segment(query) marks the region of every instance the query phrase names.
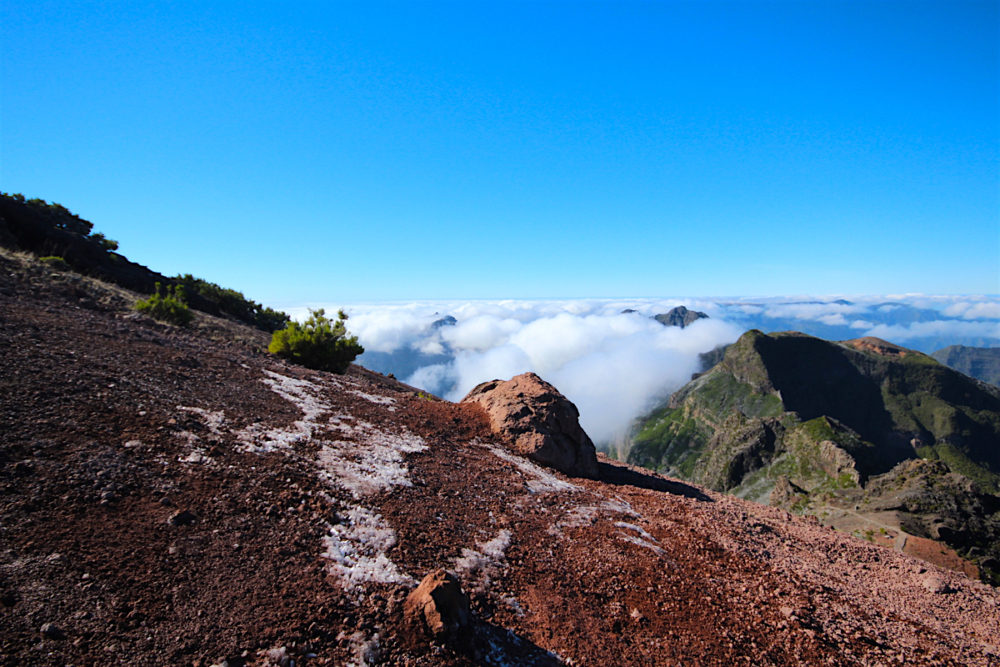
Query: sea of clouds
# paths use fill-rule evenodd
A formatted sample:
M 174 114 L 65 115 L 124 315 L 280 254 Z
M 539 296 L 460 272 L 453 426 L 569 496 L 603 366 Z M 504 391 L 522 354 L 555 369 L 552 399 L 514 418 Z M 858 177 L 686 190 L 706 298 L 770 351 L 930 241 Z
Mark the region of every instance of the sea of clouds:
M 357 361 L 370 369 L 392 374 L 405 382 L 451 400 L 459 400 L 478 383 L 532 371 L 549 381 L 578 406 L 583 426 L 595 442 L 608 445 L 621 438 L 635 418 L 643 414 L 704 369 L 698 355 L 735 341 L 743 332 L 754 327 L 765 331 L 798 330 L 832 340 L 874 336 L 928 352 L 953 344 L 1000 347 L 1000 297 L 947 297 L 916 295 L 896 295 L 879 297 L 751 299 L 613 299 L 527 300 L 346 304 L 350 328 L 367 350 Z M 679 305 L 708 314 L 684 329 L 665 326 L 651 318 Z M 305 317 L 307 307 L 289 309 L 294 318 Z

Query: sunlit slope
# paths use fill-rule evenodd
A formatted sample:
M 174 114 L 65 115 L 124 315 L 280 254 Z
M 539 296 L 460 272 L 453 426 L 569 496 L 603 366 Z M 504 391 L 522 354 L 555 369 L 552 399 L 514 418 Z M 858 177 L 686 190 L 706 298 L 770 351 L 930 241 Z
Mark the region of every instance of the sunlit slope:
M 1000 392 L 936 362 L 927 355 L 872 338 L 833 343 L 799 333 L 764 334 L 753 329 L 727 350 L 722 361 L 675 393 L 669 401 L 635 423 L 628 461 L 664 471 L 721 491 L 826 517 L 836 508 L 893 513 L 892 525 L 954 545 L 962 554 L 977 557 L 994 550 L 1000 523 L 996 493 L 1000 490 Z M 920 485 L 911 483 L 916 471 L 909 460 L 935 461 L 936 465 L 919 467 Z

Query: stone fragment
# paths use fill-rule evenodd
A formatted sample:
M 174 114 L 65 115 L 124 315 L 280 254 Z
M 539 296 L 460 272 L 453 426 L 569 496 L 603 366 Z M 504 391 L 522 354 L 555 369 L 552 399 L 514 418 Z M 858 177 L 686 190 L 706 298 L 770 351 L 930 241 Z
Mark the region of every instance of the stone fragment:
M 455 576 L 441 568 L 426 575 L 417 588 L 409 594 L 404 604 L 404 616 L 410 622 L 423 629 L 436 639 L 442 639 L 454 635 L 460 630 L 469 626 L 471 618 L 468 599 Z
M 168 519 L 168 523 L 175 526 L 186 526 L 194 523 L 199 519 L 196 515 L 188 510 L 184 509 L 185 510 L 179 510 L 173 513 Z
M 461 402 L 481 404 L 487 414 L 492 430 L 507 439 L 519 453 L 571 476 L 598 478 L 598 469 L 595 445 L 579 424 L 579 413 L 576 406 L 551 385 L 533 373 L 524 373 L 507 381 L 495 380 L 478 385 Z
M 57 626 L 54 623 L 48 622 L 41 626 L 40 631 L 43 636 L 50 639 L 59 640 L 66 638 L 65 633 Z
M 947 594 L 955 591 L 943 577 L 933 573 L 926 573 L 921 579 L 921 583 L 924 588 L 930 592 L 936 594 Z

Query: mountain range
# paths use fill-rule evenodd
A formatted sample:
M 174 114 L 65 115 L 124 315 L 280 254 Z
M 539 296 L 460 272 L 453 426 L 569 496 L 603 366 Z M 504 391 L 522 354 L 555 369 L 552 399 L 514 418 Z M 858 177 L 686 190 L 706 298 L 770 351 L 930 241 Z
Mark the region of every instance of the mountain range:
M 355 364 L 341 375 L 295 365 L 266 352 L 269 334 L 232 314 L 197 311 L 188 325 L 165 324 L 135 310 L 142 295 L 84 265 L 50 261 L 0 237 L 0 299 L 0 654 L 5 664 L 390 665 L 995 664 L 1000 657 L 1000 593 L 966 568 L 971 558 L 988 570 L 988 554 L 930 552 L 963 528 L 949 521 L 959 512 L 975 536 L 974 516 L 988 520 L 998 469 L 975 435 L 989 430 L 997 393 L 925 357 L 875 340 L 833 344 L 799 335 L 767 336 L 753 331 L 725 351 L 722 362 L 693 382 L 713 389 L 699 403 L 692 388 L 664 410 L 704 405 L 691 423 L 734 421 L 742 454 L 721 467 L 712 459 L 706 486 L 600 456 L 578 422 L 579 412 L 556 388 L 534 374 L 485 382 L 456 404 Z M 937 537 L 909 536 L 899 548 L 829 529 L 800 511 L 822 485 L 876 498 L 898 497 L 913 518 L 938 513 Z M 714 491 L 756 471 L 781 436 L 791 452 L 813 434 L 824 457 L 799 456 L 801 471 L 776 476 L 770 495 L 781 508 Z M 810 380 L 797 368 L 815 355 L 835 376 L 814 375 L 817 392 L 795 395 Z M 729 413 L 711 413 L 712 399 L 721 397 Z M 900 392 L 872 390 L 875 377 Z M 882 412 L 863 405 L 883 395 Z M 856 400 L 838 397 L 847 386 Z
M 851 664 L 881 663 L 990 665 L 1000 656 L 1000 592 L 964 575 L 823 527 L 806 518 L 589 454 L 594 478 L 569 476 L 523 456 L 515 441 L 535 438 L 528 412 L 585 440 L 570 408 L 551 414 L 545 402 L 517 406 L 521 391 L 508 392 L 508 411 L 521 433 L 496 431 L 493 414 L 474 402 L 453 404 L 356 365 L 342 375 L 302 368 L 265 353 L 268 334 L 235 320 L 198 312 L 189 326 L 164 325 L 132 310 L 140 294 L 0 248 L 0 615 L 0 653 L 5 664 L 396 665 L 499 665 Z M 557 391 L 537 381 L 553 402 Z

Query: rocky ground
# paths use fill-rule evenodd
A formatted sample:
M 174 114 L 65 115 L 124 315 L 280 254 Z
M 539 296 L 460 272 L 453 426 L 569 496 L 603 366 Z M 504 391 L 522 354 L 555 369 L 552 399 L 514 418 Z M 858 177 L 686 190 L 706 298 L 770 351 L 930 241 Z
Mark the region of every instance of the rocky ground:
M 0 257 L 0 646 L 3 665 L 348 664 L 454 665 L 929 664 L 1000 664 L 1000 593 L 985 584 L 783 512 L 602 460 L 597 480 L 565 477 L 516 455 L 492 432 L 480 407 L 433 400 L 411 388 L 356 366 L 344 376 L 308 371 L 264 354 L 266 336 L 201 314 L 190 331 L 157 323 L 129 312 L 130 294 L 39 266 L 5 252 Z M 404 599 L 424 575 L 440 567 L 454 573 L 469 596 L 475 620 L 458 638 L 434 642 L 403 620 Z

